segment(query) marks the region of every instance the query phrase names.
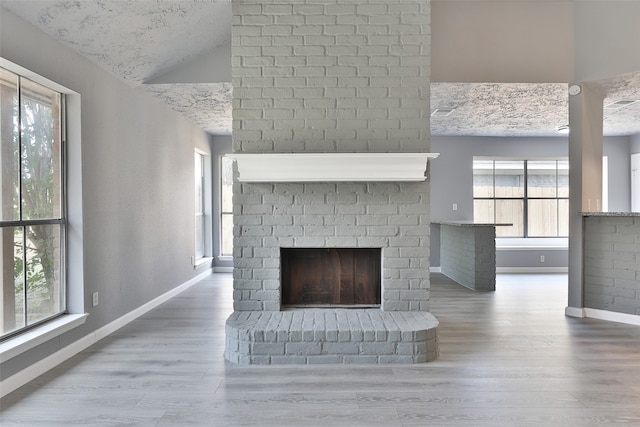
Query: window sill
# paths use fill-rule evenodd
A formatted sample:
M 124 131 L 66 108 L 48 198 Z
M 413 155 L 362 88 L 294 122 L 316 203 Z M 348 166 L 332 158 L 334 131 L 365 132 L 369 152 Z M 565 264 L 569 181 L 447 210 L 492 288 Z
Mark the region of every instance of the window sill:
M 85 323 L 88 313 L 83 314 L 68 314 L 60 317 L 32 330 L 9 339 L 0 345 L 0 364 L 22 354 L 31 349 Z
M 227 255 L 220 255 L 222 256 L 217 256 L 217 259 L 220 261 L 233 261 L 233 256 Z
M 197 269 L 207 264 L 208 263 L 212 263 L 210 262 L 214 259 L 211 257 L 204 257 L 197 260 L 196 261 L 194 265 L 193 264 L 194 269 Z
M 568 238 L 496 238 L 496 249 L 499 250 L 568 250 Z

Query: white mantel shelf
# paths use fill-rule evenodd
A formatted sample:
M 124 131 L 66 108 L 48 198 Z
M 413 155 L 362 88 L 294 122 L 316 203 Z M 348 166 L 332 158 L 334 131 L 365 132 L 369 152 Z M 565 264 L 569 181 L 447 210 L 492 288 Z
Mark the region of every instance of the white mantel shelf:
M 438 157 L 439 153 L 262 153 L 258 154 L 248 153 L 235 153 L 226 155 L 238 164 L 239 182 L 318 182 L 381 181 L 425 181 L 428 177 L 428 160 Z

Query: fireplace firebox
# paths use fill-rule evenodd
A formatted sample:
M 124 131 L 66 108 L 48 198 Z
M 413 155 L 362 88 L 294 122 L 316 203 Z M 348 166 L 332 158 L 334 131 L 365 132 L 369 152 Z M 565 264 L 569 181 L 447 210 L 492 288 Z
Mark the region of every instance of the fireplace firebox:
M 381 305 L 381 248 L 281 248 L 281 260 L 282 302 L 283 306 L 344 307 L 373 307 Z

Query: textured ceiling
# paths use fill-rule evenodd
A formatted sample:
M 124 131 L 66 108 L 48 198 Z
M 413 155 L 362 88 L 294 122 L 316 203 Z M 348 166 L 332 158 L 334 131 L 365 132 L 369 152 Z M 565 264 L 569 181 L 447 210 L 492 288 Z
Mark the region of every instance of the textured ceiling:
M 231 0 L 176 1 L 122 0 L 41 1 L 37 0 L 22 1 L 1 0 L 0 4 L 126 82 L 129 86 L 145 90 L 185 115 L 209 133 L 231 134 L 231 83 L 211 83 L 203 81 L 195 81 L 188 83 L 155 85 L 145 83 L 207 55 L 219 47 L 230 43 L 231 33 Z
M 168 104 L 175 110 L 185 115 L 212 134 L 231 134 L 232 100 L 232 83 L 202 84 L 180 84 L 163 84 L 145 85 L 145 89 Z
M 640 70 L 636 72 L 597 82 L 602 93 L 605 94 L 604 105 L 604 135 L 621 135 L 640 134 Z M 630 100 L 639 101 L 623 108 L 612 110 L 606 106 L 620 100 Z
M 431 131 L 433 135 L 517 136 L 526 134 L 528 136 L 557 136 L 557 126 L 568 124 L 568 97 L 566 84 L 510 84 L 488 83 L 431 83 L 431 109 L 456 109 L 447 116 L 432 115 L 431 120 Z
M 205 63 L 200 60 L 231 41 L 231 0 L 130 0 L 30 1 L 0 0 L 0 4 L 125 81 L 128 85 L 145 90 L 188 117 L 205 130 L 214 134 L 231 134 L 231 86 L 230 82 L 212 83 L 208 78 L 186 82 L 172 83 L 163 78 L 163 84 L 148 83 L 190 64 Z M 432 135 L 532 136 L 557 136 L 556 127 L 568 123 L 567 84 L 433 83 L 431 89 L 431 109 L 455 108 L 451 115 L 431 117 Z M 626 135 L 640 133 L 640 102 L 618 110 L 605 110 L 604 135 Z M 606 95 L 605 104 L 625 99 L 640 100 L 640 72 L 597 83 Z
M 431 131 L 433 135 L 515 136 L 557 136 L 557 126 L 568 125 L 568 85 L 560 83 L 535 84 L 501 83 L 431 83 L 431 110 L 442 109 L 456 109 L 447 116 L 432 115 L 431 120 Z M 622 100 L 640 100 L 640 71 L 611 79 L 593 82 L 598 91 L 604 95 L 604 106 Z M 640 134 L 640 102 L 636 103 L 616 110 L 605 108 L 604 115 L 603 131 L 606 136 Z

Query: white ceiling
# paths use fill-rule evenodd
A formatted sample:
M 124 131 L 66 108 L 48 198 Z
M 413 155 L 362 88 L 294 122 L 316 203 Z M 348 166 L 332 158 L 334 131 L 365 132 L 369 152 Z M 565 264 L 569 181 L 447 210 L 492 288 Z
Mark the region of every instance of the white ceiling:
M 230 65 L 230 58 L 223 57 L 231 37 L 231 0 L 132 0 L 30 1 L 0 0 L 2 7 L 8 9 L 118 77 L 132 87 L 141 89 L 162 100 L 212 134 L 231 134 L 231 113 L 232 89 L 228 73 L 223 77 L 216 77 L 215 64 Z M 456 108 L 448 117 L 431 117 L 432 135 L 535 136 L 557 136 L 556 127 L 568 123 L 567 84 L 431 83 L 431 108 Z M 604 135 L 626 135 L 640 133 L 640 102 L 623 109 L 605 112 Z M 598 83 L 607 95 L 605 104 L 623 99 L 640 100 L 640 72 Z M 206 68 L 200 73 L 180 73 L 194 64 Z M 171 75 L 184 77 L 172 83 Z M 184 81 L 185 74 L 191 77 L 189 81 Z

